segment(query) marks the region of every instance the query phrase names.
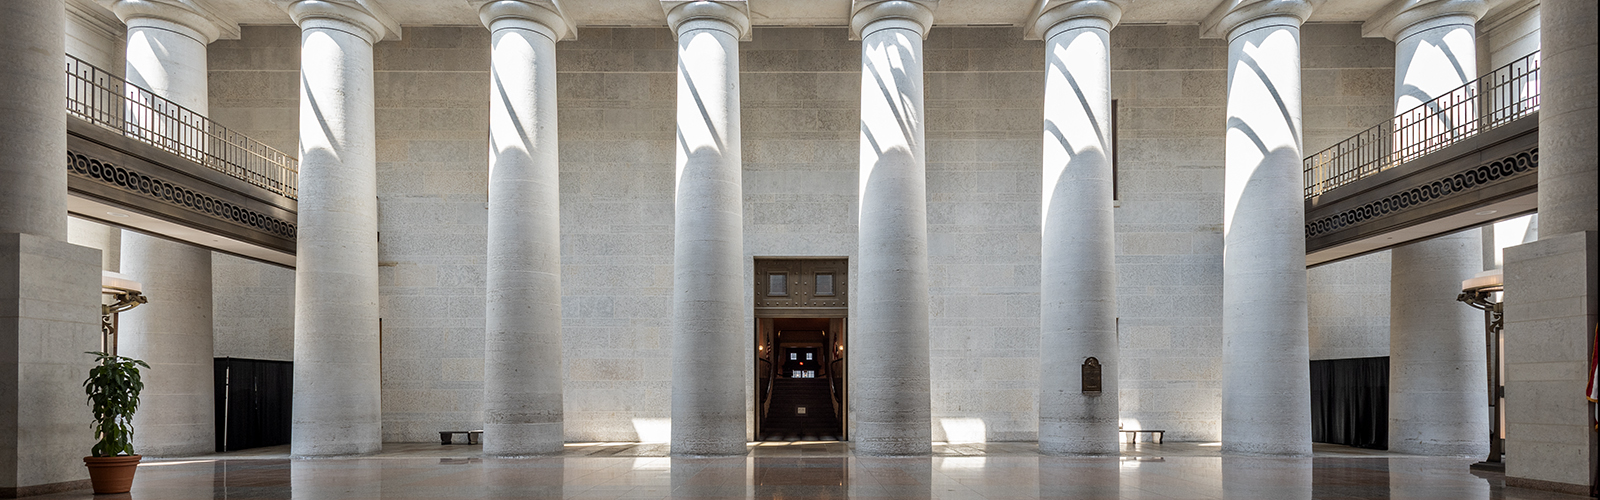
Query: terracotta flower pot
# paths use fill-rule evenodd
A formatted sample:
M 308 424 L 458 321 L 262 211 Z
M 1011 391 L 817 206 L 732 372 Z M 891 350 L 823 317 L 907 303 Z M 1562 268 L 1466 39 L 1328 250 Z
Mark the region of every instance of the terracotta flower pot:
M 84 457 L 84 462 L 89 471 L 94 494 L 124 493 L 129 491 L 138 465 L 141 459 L 141 455 L 129 455 L 125 456 L 101 457 Z

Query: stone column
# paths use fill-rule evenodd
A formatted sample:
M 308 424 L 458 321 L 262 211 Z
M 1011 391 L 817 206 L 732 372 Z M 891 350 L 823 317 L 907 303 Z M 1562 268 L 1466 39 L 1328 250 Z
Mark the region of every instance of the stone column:
M 1595 118 L 1597 97 L 1596 42 L 1596 2 L 1577 0 L 1556 0 L 1540 4 L 1542 52 L 1540 130 L 1539 210 L 1541 234 L 1554 236 L 1586 231 L 1596 231 L 1600 223 L 1600 191 L 1595 187 L 1599 178 L 1596 140 L 1598 127 Z
M 192 2 L 181 0 L 97 0 L 111 10 L 127 25 L 126 81 L 202 115 L 208 113 L 207 66 L 207 45 L 223 36 L 230 26 Z M 231 31 L 236 39 L 237 31 L 235 26 Z
M 730 455 L 746 453 L 745 355 L 751 326 L 744 321 L 748 281 L 744 276 L 738 42 L 750 29 L 746 2 L 697 2 L 665 1 L 661 4 L 678 39 L 677 134 L 675 209 L 673 369 L 671 452 L 675 455 Z
M 81 458 L 94 442 L 81 384 L 92 358 L 82 352 L 98 350 L 100 254 L 93 249 L 68 244 L 67 199 L 64 46 L 65 9 L 59 0 L 6 1 L 0 23 L 0 103 L 0 184 L 6 191 L 0 195 L 0 444 L 0 497 L 38 495 L 89 487 Z
M 1222 445 L 1224 453 L 1305 456 L 1311 453 L 1309 385 L 1309 359 L 1302 182 L 1300 24 L 1312 13 L 1310 1 L 1243 0 L 1225 4 L 1201 27 L 1214 35 L 1226 34 L 1229 46 L 1224 215 Z
M 374 85 L 373 81 L 372 44 L 386 37 L 398 37 L 399 28 L 370 2 L 353 0 L 276 0 L 302 29 L 300 116 L 300 156 L 294 350 L 294 388 L 291 455 L 320 456 L 370 453 L 381 449 L 380 369 L 377 246 Z
M 152 367 L 144 373 L 145 388 L 140 411 L 134 416 L 136 450 L 148 456 L 179 456 L 210 452 L 215 448 L 214 389 L 211 252 L 206 249 L 128 230 L 121 239 L 122 271 L 132 279 L 141 283 L 150 303 L 122 314 L 119 335 L 119 354 L 148 362 Z M 224 26 L 193 5 L 178 1 L 104 0 L 100 1 L 128 25 L 125 73 L 128 82 L 204 116 L 208 113 L 207 66 L 206 45 L 219 37 Z
M 855 0 L 851 28 L 862 40 L 862 57 L 858 275 L 853 303 L 851 406 L 854 414 L 856 450 L 865 455 L 921 455 L 931 453 L 929 319 L 924 89 L 922 43 L 932 23 L 936 0 Z
M 1396 248 L 1391 251 L 1389 449 L 1400 453 L 1424 455 L 1479 456 L 1487 454 L 1489 425 L 1484 384 L 1487 376 L 1482 313 L 1454 300 L 1460 292 L 1461 282 L 1482 270 L 1481 233 L 1476 228 Z
M 123 273 L 143 285 L 143 293 L 151 299 L 148 303 L 121 315 L 118 336 L 119 355 L 147 361 L 151 367 L 142 373 L 145 386 L 139 411 L 134 415 L 134 445 L 140 454 L 155 457 L 190 456 L 215 450 L 215 407 L 211 254 L 209 250 L 132 231 L 123 231 L 121 252 Z
M 6 35 L 0 58 L 0 84 L 0 110 L 5 118 L 0 123 L 0 179 L 4 179 L 6 193 L 0 197 L 0 233 L 27 233 L 65 242 L 67 238 L 67 179 L 65 171 L 66 130 L 64 70 L 64 8 L 59 0 L 32 0 L 8 3 L 0 25 Z
M 484 417 L 484 452 L 489 455 L 508 456 L 559 453 L 564 447 L 560 263 L 559 174 L 555 43 L 572 31 L 554 3 L 547 0 L 477 0 L 481 19 L 491 32 L 490 130 Z
M 1597 173 L 1596 110 L 1600 95 L 1596 32 L 1600 22 L 1600 7 L 1590 0 L 1545 0 L 1539 5 L 1542 43 L 1538 241 L 1505 249 L 1506 485 L 1552 490 L 1581 495 L 1593 492 L 1600 477 L 1600 437 L 1589 420 L 1595 406 L 1573 396 L 1585 392 L 1600 304 L 1600 215 L 1597 211 Z
M 1482 313 L 1457 302 L 1461 282 L 1486 268 L 1482 253 L 1482 232 L 1474 228 L 1392 249 L 1391 281 L 1389 449 L 1407 454 L 1475 456 L 1487 454 L 1489 429 L 1484 382 L 1487 378 Z M 1412 3 L 1367 22 L 1366 29 L 1377 30 L 1396 43 L 1394 112 L 1399 117 L 1420 105 L 1448 93 L 1477 78 L 1475 24 L 1489 7 L 1482 1 L 1436 0 Z M 1437 123 L 1436 129 L 1443 130 L 1455 124 Z
M 1045 39 L 1046 77 L 1044 104 L 1040 351 L 1051 354 L 1040 358 L 1039 447 L 1044 454 L 1114 454 L 1118 452 L 1118 409 L 1115 260 L 1111 155 L 1109 34 L 1121 17 L 1120 4 L 1102 0 L 1075 0 L 1049 5 L 1033 27 Z M 1085 392 L 1082 375 L 1088 358 L 1095 358 L 1101 374 L 1099 393 Z

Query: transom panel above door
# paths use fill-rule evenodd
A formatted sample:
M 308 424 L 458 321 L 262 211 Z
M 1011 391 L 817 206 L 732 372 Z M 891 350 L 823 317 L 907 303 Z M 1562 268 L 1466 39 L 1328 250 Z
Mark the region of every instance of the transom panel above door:
M 848 304 L 847 260 L 842 258 L 801 259 L 797 258 L 758 258 L 755 262 L 754 302 L 757 316 L 766 317 L 799 313 L 804 310 L 809 314 L 829 314 L 831 310 L 844 311 Z

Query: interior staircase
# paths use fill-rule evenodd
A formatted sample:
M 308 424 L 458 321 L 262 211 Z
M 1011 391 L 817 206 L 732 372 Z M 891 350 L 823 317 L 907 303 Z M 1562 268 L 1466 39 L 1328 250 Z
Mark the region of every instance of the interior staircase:
M 835 413 L 834 405 L 830 395 L 829 382 L 827 378 L 781 378 L 774 381 L 770 407 L 761 427 L 762 440 L 773 441 L 823 441 L 840 440 L 842 436 L 842 425 Z M 801 407 L 805 409 L 803 415 L 800 411 Z

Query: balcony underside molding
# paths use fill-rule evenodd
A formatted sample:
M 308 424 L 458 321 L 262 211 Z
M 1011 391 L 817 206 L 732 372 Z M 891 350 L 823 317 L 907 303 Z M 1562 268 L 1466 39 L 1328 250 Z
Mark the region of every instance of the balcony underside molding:
M 1307 267 L 1341 260 L 1529 213 L 1536 208 L 1538 152 L 1538 114 L 1534 113 L 1505 126 L 1490 130 L 1397 167 L 1334 189 L 1305 201 Z
M 70 210 L 74 215 L 247 258 L 293 267 L 297 233 L 295 201 L 96 125 L 73 118 L 69 120 L 67 163 Z M 125 214 L 107 214 L 107 207 L 119 210 Z

